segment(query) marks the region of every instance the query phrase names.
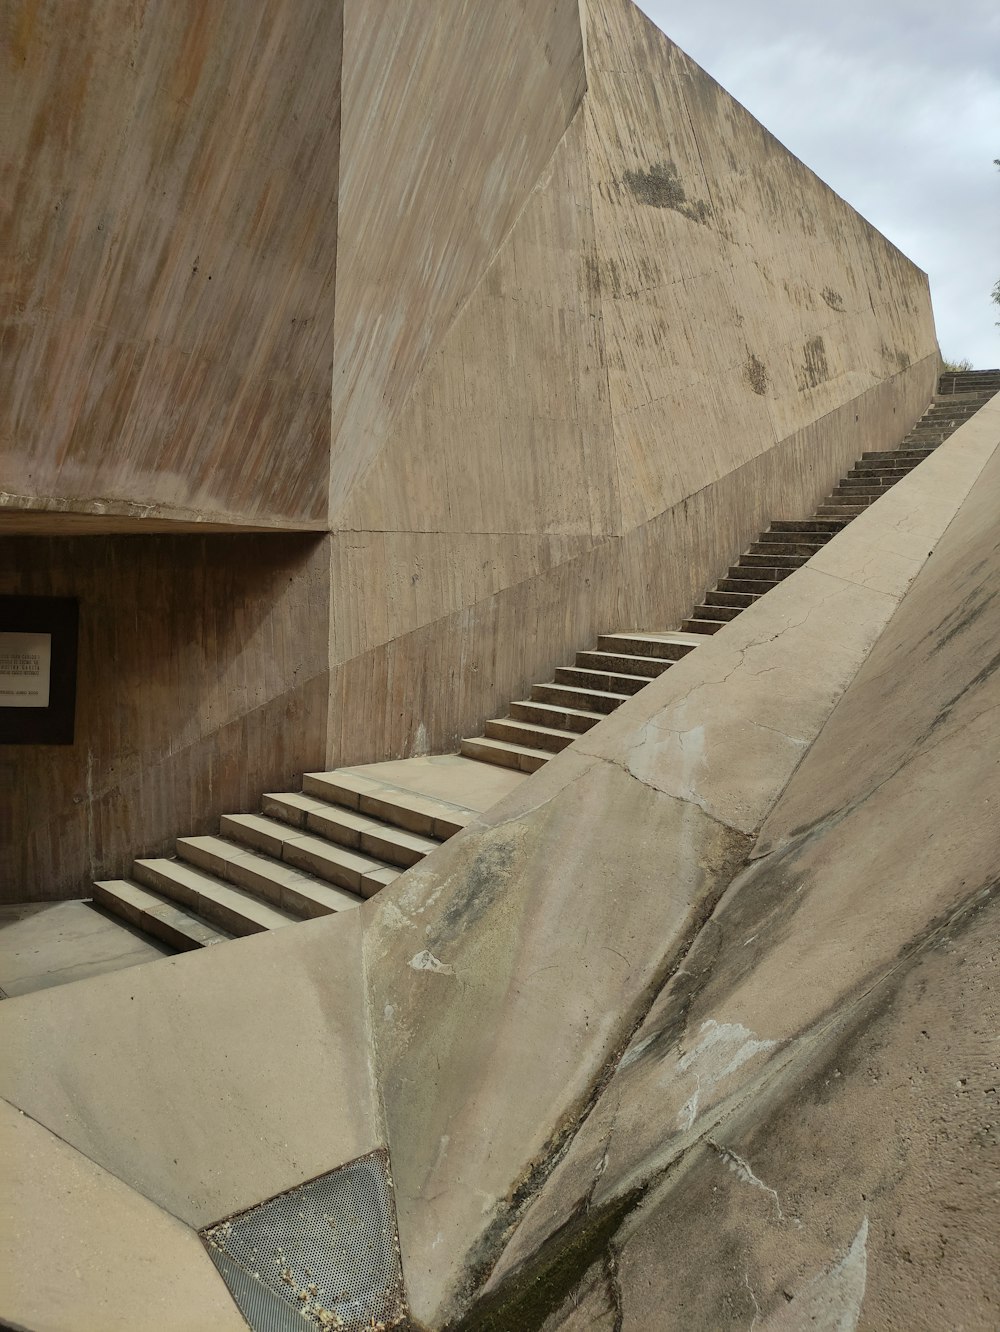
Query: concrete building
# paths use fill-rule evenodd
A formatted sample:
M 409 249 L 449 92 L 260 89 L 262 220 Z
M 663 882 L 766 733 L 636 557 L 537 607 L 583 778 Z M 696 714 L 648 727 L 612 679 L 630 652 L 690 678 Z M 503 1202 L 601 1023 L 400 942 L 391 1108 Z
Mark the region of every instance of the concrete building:
M 175 4 L 21 0 L 11 6 L 3 87 L 7 192 L 0 423 L 0 913 L 0 1115 L 6 1136 L 0 1324 L 32 1332 L 405 1327 L 441 1329 L 995 1328 L 998 1307 L 996 886 L 1000 878 L 999 372 L 940 379 L 927 278 L 625 0 Z

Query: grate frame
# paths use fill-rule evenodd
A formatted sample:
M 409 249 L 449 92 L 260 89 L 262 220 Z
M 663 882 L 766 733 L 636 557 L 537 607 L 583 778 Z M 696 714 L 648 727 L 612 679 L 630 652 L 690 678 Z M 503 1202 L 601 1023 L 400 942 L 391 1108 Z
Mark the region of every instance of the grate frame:
M 407 1326 L 407 1313 L 388 1151 L 378 1149 L 201 1230 L 203 1243 L 253 1332 L 306 1332 L 310 1326 L 326 1332 L 382 1332 Z

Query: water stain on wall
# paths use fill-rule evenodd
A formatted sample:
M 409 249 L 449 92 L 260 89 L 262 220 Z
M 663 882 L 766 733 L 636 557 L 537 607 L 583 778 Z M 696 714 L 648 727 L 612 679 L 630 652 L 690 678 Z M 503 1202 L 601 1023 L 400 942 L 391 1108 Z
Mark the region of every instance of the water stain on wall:
M 819 335 L 808 339 L 803 348 L 804 361 L 795 374 L 800 392 L 815 387 L 831 377 L 823 338 Z
M 769 384 L 769 377 L 764 363 L 754 354 L 750 352 L 744 367 L 744 375 L 752 391 L 760 396 L 765 394 Z
M 690 220 L 704 224 L 711 215 L 711 207 L 703 200 L 693 200 L 689 198 L 673 161 L 653 163 L 648 170 L 628 171 L 624 172 L 624 182 L 637 200 L 645 204 L 660 208 L 669 208 L 679 212 Z

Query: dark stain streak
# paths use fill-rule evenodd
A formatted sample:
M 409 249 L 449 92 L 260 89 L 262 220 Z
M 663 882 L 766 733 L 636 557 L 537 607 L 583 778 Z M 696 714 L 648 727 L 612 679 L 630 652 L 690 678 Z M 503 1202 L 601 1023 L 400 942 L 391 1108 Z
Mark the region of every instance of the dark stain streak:
M 1000 652 L 998 652 L 970 681 L 953 695 L 937 713 L 921 740 L 927 739 L 933 731 L 947 720 L 957 703 L 962 699 L 965 694 L 986 682 L 1000 667 Z
M 817 335 L 806 342 L 803 348 L 804 363 L 796 372 L 797 383 L 800 391 L 816 387 L 830 377 L 830 373 L 823 338 Z
M 836 291 L 829 287 L 825 287 L 821 294 L 823 299 L 830 308 L 839 312 L 844 312 L 845 309 L 842 296 Z
M 943 629 L 956 615 L 958 617 L 931 649 L 932 653 L 941 650 L 956 636 L 971 625 L 980 616 L 997 594 L 996 589 L 983 595 L 985 588 L 979 584 L 963 601 L 957 608 L 948 615 L 938 629 Z
M 764 395 L 769 385 L 769 377 L 764 363 L 752 353 L 750 353 L 744 367 L 744 376 L 753 392 L 759 395 Z
M 681 181 L 674 161 L 652 163 L 648 170 L 628 171 L 624 172 L 624 181 L 634 197 L 642 203 L 659 208 L 668 208 L 678 212 L 692 221 L 704 224 L 711 215 L 711 207 L 703 200 L 690 200 Z
M 433 931 L 428 940 L 428 947 L 433 951 L 435 947 L 452 941 L 470 929 L 487 914 L 504 892 L 515 860 L 516 840 L 501 829 L 480 840 L 475 857 L 462 875 L 459 889 L 435 923 Z

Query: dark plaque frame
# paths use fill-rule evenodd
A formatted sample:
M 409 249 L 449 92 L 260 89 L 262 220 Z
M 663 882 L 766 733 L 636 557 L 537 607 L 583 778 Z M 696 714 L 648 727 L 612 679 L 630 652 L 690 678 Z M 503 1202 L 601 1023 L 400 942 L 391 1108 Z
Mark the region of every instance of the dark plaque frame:
M 0 631 L 50 634 L 51 638 L 49 705 L 45 708 L 17 708 L 0 706 L 0 744 L 70 745 L 74 743 L 79 617 L 79 601 L 75 598 L 15 596 L 0 596 Z

